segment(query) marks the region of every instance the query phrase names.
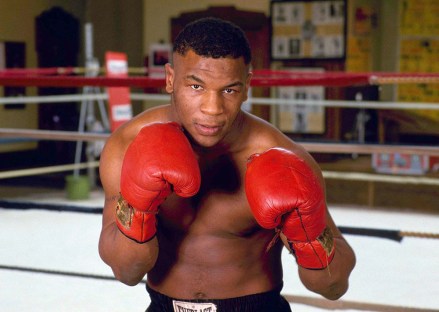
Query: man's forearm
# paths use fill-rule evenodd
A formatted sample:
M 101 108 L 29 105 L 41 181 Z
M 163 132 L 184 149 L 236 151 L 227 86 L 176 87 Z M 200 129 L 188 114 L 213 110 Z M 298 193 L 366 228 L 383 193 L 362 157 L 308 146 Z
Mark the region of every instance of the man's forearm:
M 110 266 L 116 278 L 123 283 L 133 286 L 137 284 L 142 280 L 146 273 L 150 271 L 154 266 L 158 255 L 158 242 L 156 237 L 147 242 L 142 244 L 136 242 L 128 238 L 120 232 L 116 225 L 113 223 L 106 228 L 101 234 L 99 245 L 99 252 L 102 260 Z
M 336 300 L 345 294 L 348 289 L 348 285 L 349 276 L 353 269 L 356 261 L 354 253 L 351 248 L 342 237 L 336 237 L 336 248 L 334 257 L 331 263 L 326 269 L 318 270 L 311 270 L 299 267 L 299 275 L 303 283 L 308 289 L 321 295 L 330 300 Z

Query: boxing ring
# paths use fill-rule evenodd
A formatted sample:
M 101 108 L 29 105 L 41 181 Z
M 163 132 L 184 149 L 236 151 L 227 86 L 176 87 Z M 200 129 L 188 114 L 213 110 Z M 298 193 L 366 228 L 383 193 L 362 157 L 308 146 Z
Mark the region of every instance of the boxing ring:
M 17 197 L 4 192 L 0 201 L 1 250 L 0 257 L 0 306 L 6 311 L 126 311 L 127 306 L 143 312 L 149 301 L 143 283 L 132 288 L 115 281 L 111 271 L 100 259 L 97 250 L 103 203 L 103 191 L 97 187 L 92 190 L 88 199 L 72 201 L 67 199 L 63 191 L 49 189 L 42 191 L 21 193 Z M 309 292 L 301 285 L 292 256 L 284 251 L 282 258 L 284 265 L 284 284 L 283 294 L 291 304 L 293 311 L 439 311 L 439 269 L 436 262 L 439 257 L 439 215 L 404 211 L 390 211 L 377 208 L 330 205 L 330 212 L 357 254 L 357 265 L 352 274 L 349 292 L 338 301 L 331 302 Z M 251 88 L 279 86 L 316 86 L 339 87 L 357 85 L 376 85 L 410 83 L 439 83 L 439 74 L 421 74 L 362 73 L 358 74 L 332 73 L 296 73 L 277 71 L 258 71 Z M 76 76 L 84 73 L 85 69 L 71 68 L 7 70 L 0 72 L 0 85 L 11 86 L 104 87 L 115 86 L 142 87 L 162 87 L 165 80 L 142 77 L 117 78 Z M 299 142 L 311 153 L 371 154 L 381 152 L 439 156 L 439 146 L 397 145 L 344 143 Z M 0 139 L 54 140 L 92 143 L 105 142 L 109 133 L 100 133 L 0 128 Z M 325 179 L 439 186 L 439 179 L 421 176 L 398 176 L 373 173 L 328 171 L 323 170 Z M 323 101 L 313 101 L 312 105 L 327 107 L 346 107 L 376 109 L 439 109 L 438 103 L 401 103 L 362 101 Z M 0 105 L 26 102 L 31 105 L 72 101 L 107 101 L 109 96 L 105 92 L 96 94 L 76 94 L 59 96 L 0 98 Z M 82 169 L 96 169 L 100 164 L 98 159 L 87 162 L 0 172 L 0 180 Z M 273 105 L 310 104 L 296 100 L 249 97 L 252 105 Z M 169 96 L 157 94 L 131 94 L 132 100 L 169 102 Z M 131 69 L 135 73 L 144 73 L 144 69 Z

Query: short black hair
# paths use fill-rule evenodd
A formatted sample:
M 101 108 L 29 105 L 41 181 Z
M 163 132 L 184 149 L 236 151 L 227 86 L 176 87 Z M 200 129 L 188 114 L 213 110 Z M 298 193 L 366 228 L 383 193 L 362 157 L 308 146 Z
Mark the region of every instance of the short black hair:
M 185 55 L 189 50 L 193 50 L 196 54 L 204 57 L 219 58 L 227 57 L 238 58 L 243 57 L 245 64 L 250 64 L 251 60 L 251 50 L 247 39 L 242 29 L 238 26 L 228 21 L 212 17 L 208 17 L 199 19 L 186 25 L 184 29 L 179 33 L 174 42 L 173 51 L 181 55 Z

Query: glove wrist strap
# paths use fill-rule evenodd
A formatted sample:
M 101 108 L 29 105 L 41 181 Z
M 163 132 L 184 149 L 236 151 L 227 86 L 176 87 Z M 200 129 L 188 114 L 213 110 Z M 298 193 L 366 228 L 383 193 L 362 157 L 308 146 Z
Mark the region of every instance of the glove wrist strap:
M 138 243 L 144 243 L 150 240 L 155 236 L 156 232 L 156 219 L 155 217 L 156 213 L 138 211 L 133 207 L 125 200 L 121 193 L 116 206 L 116 223 L 119 229 L 124 235 Z
M 289 241 L 290 246 L 296 258 L 297 263 L 301 266 L 308 269 L 323 269 L 327 267 L 331 262 L 334 256 L 335 250 L 335 241 L 333 237 L 333 233 L 329 227 L 326 227 L 320 235 L 316 239 L 312 241 L 306 242 Z

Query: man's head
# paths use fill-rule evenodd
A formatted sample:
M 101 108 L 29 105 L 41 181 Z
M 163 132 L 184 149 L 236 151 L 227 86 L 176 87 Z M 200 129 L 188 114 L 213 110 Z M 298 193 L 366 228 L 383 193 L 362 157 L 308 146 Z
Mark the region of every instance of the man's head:
M 173 52 L 184 56 L 190 50 L 194 51 L 197 55 L 212 58 L 222 58 L 227 57 L 238 58 L 243 57 L 245 64 L 249 65 L 251 61 L 251 51 L 246 37 L 241 28 L 227 21 L 216 18 L 209 17 L 200 19 L 187 25 L 180 33 L 174 42 L 173 48 Z
M 177 37 L 174 45 L 173 62 L 165 65 L 166 79 L 166 91 L 171 94 L 170 119 L 180 123 L 194 143 L 202 147 L 223 146 L 229 146 L 236 143 L 236 137 L 240 132 L 238 128 L 243 115 L 241 109 L 242 103 L 246 100 L 252 74 L 249 70 L 251 58 L 249 45 L 243 31 L 233 24 L 219 19 L 211 18 L 204 18 L 188 25 Z

